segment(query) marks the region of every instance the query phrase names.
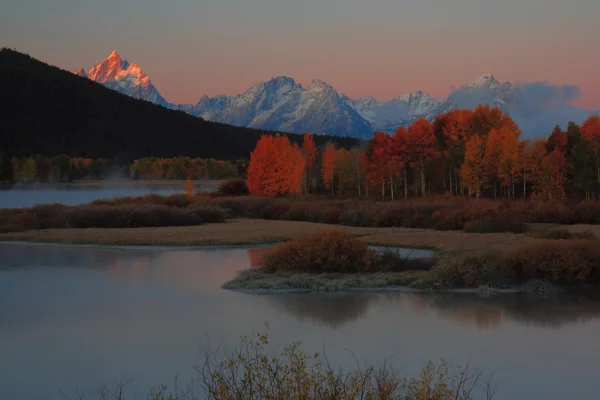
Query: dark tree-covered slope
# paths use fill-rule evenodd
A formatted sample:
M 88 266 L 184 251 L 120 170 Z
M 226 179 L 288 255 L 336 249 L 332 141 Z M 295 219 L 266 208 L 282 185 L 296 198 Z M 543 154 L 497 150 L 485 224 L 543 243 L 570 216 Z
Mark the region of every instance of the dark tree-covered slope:
M 210 122 L 192 116 L 120 94 L 92 81 L 44 63 L 14 50 L 4 49 L 0 51 L 0 151 L 16 156 L 67 154 L 71 156 L 119 158 L 123 161 L 149 156 L 164 157 L 173 157 L 181 155 L 208 158 L 227 159 L 248 157 L 263 131 Z M 340 146 L 347 147 L 358 144 L 357 139 L 320 136 L 314 136 L 319 145 L 331 140 Z M 301 135 L 289 135 L 291 139 L 297 142 L 301 141 Z

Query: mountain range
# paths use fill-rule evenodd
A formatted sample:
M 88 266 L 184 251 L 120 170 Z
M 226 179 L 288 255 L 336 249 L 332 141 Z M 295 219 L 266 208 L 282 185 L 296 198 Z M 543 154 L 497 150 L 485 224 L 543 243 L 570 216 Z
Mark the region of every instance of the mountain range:
M 142 157 L 172 157 L 185 156 L 226 160 L 247 159 L 262 135 L 275 133 L 268 131 L 235 126 L 208 121 L 190 115 L 186 113 L 132 97 L 152 93 L 151 83 L 129 65 L 121 61 L 101 66 L 85 73 L 98 79 L 107 81 L 124 78 L 140 83 L 130 97 L 91 80 L 45 63 L 12 49 L 0 49 L 0 152 L 15 157 L 29 157 L 37 154 L 50 157 L 65 154 L 71 157 L 108 158 L 119 164 L 125 164 Z M 314 135 L 316 146 L 324 146 L 329 140 L 339 147 L 350 148 L 359 144 L 359 140 L 348 137 Z M 303 136 L 283 133 L 294 143 L 302 143 Z M 127 87 L 114 83 L 111 87 Z
M 87 72 L 82 69 L 73 72 L 124 94 L 187 113 L 211 121 L 252 128 L 298 133 L 309 132 L 370 139 L 374 131 L 392 132 L 400 126 L 407 126 L 417 119 L 423 117 L 431 121 L 439 114 L 455 108 L 473 108 L 480 104 L 497 106 L 510 115 L 520 125 L 525 137 L 547 136 L 555 125 L 565 126 L 569 121 L 580 123 L 594 112 L 570 105 L 579 94 L 578 87 L 566 85 L 559 86 L 544 82 L 523 84 L 501 83 L 491 74 L 484 74 L 457 89 L 453 89 L 447 98 L 435 98 L 421 91 L 407 93 L 383 102 L 371 97 L 352 99 L 340 93 L 323 81 L 315 79 L 306 88 L 290 77 L 280 76 L 254 85 L 245 92 L 236 96 L 221 95 L 213 97 L 204 96 L 195 104 L 174 104 L 166 101 L 139 66 L 124 60 L 114 50 L 107 59 L 95 65 Z

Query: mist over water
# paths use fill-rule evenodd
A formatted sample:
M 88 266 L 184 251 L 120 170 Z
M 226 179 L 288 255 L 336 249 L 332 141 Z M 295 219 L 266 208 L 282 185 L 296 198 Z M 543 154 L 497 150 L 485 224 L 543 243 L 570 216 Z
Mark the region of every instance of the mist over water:
M 167 185 L 163 184 L 155 185 L 125 185 L 110 185 L 94 187 L 65 187 L 61 186 L 29 187 L 17 188 L 0 190 L 0 208 L 6 208 L 29 207 L 39 204 L 45 204 L 58 203 L 66 205 L 78 205 L 88 203 L 95 200 L 102 199 L 108 199 L 116 197 L 128 197 L 143 196 L 149 194 L 171 195 L 181 193 L 185 193 L 185 186 L 183 182 L 181 185 Z M 211 191 L 216 189 L 216 184 L 202 184 L 195 186 L 195 191 Z
M 348 349 L 361 361 L 377 363 L 392 355 L 394 364 L 407 374 L 416 374 L 427 361 L 445 358 L 450 362 L 481 367 L 486 374 L 493 373 L 500 390 L 496 399 L 533 398 L 555 399 L 595 397 L 597 373 L 596 363 L 600 348 L 600 297 L 596 294 L 534 296 L 525 294 L 496 296 L 488 298 L 462 293 L 328 293 L 253 295 L 222 290 L 220 286 L 239 270 L 251 266 L 255 255 L 251 249 L 190 249 L 118 248 L 87 246 L 0 244 L 0 385 L 3 397 L 14 399 L 42 398 L 51 400 L 64 398 L 57 391 L 72 395 L 77 387 L 91 394 L 101 383 L 125 376 L 136 379 L 128 392 L 144 399 L 150 386 L 162 383 L 171 384 L 176 374 L 182 383 L 193 376 L 193 365 L 200 360 L 198 353 L 210 345 L 235 345 L 240 335 L 263 331 L 265 320 L 272 326 L 268 330 L 274 348 L 299 339 L 308 353 L 325 350 L 331 363 L 353 369 L 355 362 Z

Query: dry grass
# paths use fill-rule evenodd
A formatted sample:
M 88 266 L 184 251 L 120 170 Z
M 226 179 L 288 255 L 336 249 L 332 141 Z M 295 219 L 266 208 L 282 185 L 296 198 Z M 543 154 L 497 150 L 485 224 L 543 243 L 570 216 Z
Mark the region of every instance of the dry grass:
M 542 240 L 526 234 L 498 233 L 487 234 L 469 233 L 458 231 L 441 231 L 422 229 L 400 228 L 367 228 L 292 221 L 240 219 L 234 219 L 224 223 L 185 227 L 110 229 L 97 228 L 83 229 L 48 229 L 24 232 L 0 234 L 0 240 L 13 240 L 68 243 L 78 243 L 148 245 L 233 245 L 282 242 L 302 234 L 325 230 L 338 229 L 352 234 L 369 244 L 412 247 L 419 248 L 433 248 L 448 252 L 464 252 L 488 250 L 497 250 L 502 251 L 516 248 L 521 245 L 537 243 Z M 600 236 L 600 226 L 573 225 L 566 228 L 574 231 L 589 230 Z

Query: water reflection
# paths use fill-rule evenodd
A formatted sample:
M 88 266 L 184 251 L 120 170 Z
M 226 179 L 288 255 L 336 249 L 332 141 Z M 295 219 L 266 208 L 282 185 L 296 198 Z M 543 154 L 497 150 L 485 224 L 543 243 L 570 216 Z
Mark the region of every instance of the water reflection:
M 470 326 L 482 331 L 499 329 L 507 320 L 521 324 L 552 328 L 557 328 L 567 325 L 583 323 L 600 317 L 600 295 L 595 293 L 560 293 L 544 295 L 528 294 L 500 294 L 486 297 L 468 293 L 396 293 L 375 294 L 359 293 L 322 293 L 265 295 L 272 306 L 289 314 L 300 320 L 308 319 L 332 328 L 337 328 L 366 316 L 370 308 L 400 309 L 407 308 L 417 315 L 424 316 L 433 313 L 446 319 L 451 323 L 458 326 Z
M 265 295 L 268 299 L 270 304 L 280 311 L 283 311 L 292 315 L 301 321 L 307 319 L 331 328 L 339 328 L 348 323 L 359 319 L 365 317 L 369 307 L 369 303 L 374 299 L 374 295 L 365 293 L 305 293 L 302 294 Z
M 144 391 L 158 383 L 169 383 L 176 374 L 185 374 L 197 360 L 196 352 L 205 349 L 206 342 L 232 344 L 242 335 L 262 330 L 264 321 L 270 321 L 274 346 L 284 345 L 299 339 L 310 352 L 325 346 L 333 364 L 354 362 L 345 349 L 352 349 L 360 360 L 377 362 L 401 350 L 400 363 L 417 371 L 428 361 L 442 357 L 457 363 L 471 362 L 496 376 L 501 389 L 499 399 L 526 398 L 571 398 L 576 391 L 579 398 L 594 398 L 600 322 L 599 294 L 497 295 L 489 298 L 462 293 L 324 293 L 253 295 L 222 290 L 220 286 L 238 271 L 257 264 L 255 257 L 266 249 L 131 249 L 0 244 L 0 385 L 3 398 L 26 398 L 63 399 L 58 392 L 79 386 L 91 393 L 101 381 L 125 375 L 136 377 L 136 390 Z

